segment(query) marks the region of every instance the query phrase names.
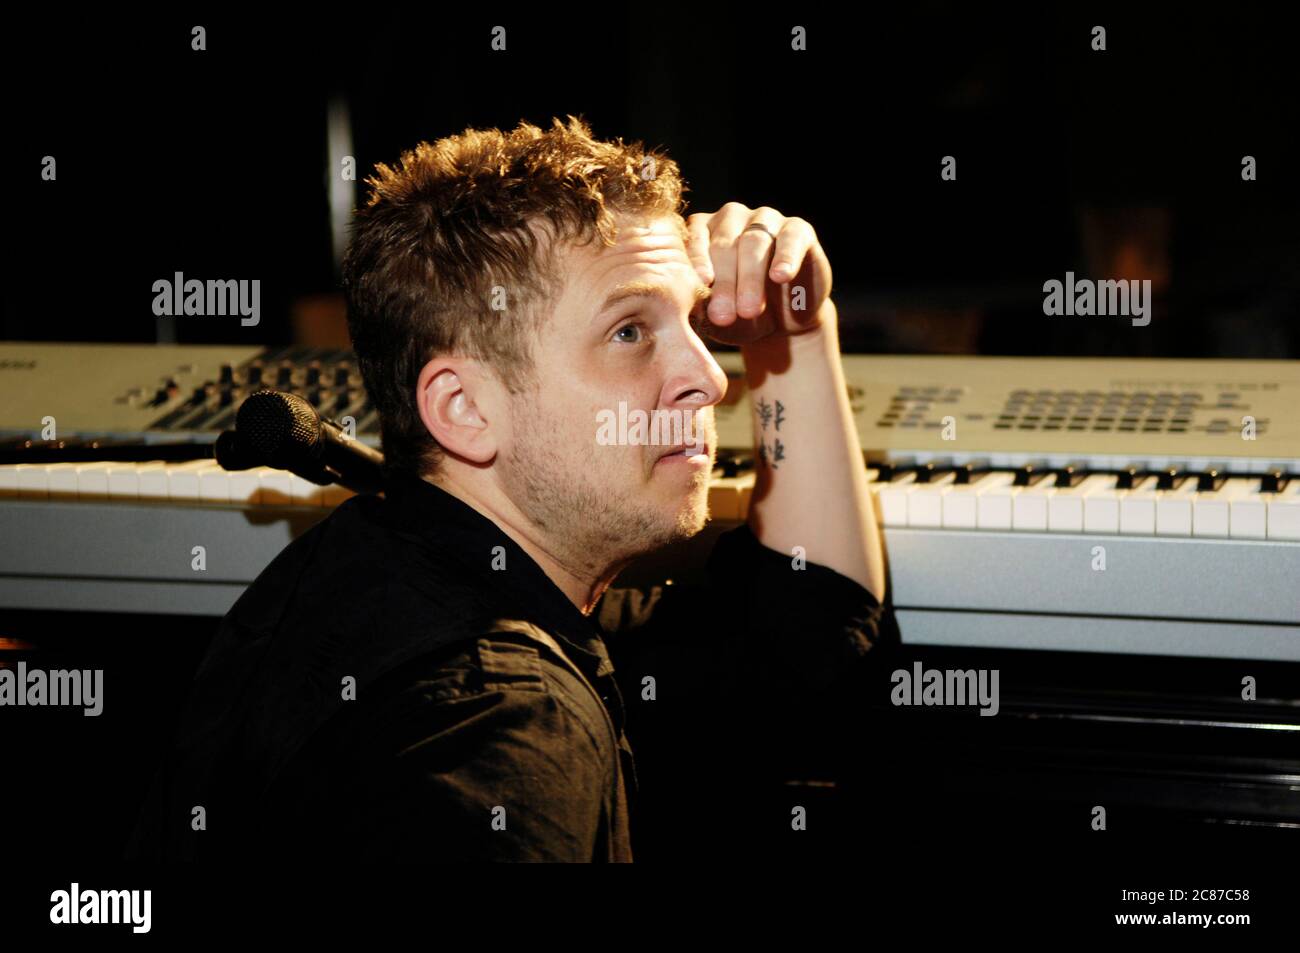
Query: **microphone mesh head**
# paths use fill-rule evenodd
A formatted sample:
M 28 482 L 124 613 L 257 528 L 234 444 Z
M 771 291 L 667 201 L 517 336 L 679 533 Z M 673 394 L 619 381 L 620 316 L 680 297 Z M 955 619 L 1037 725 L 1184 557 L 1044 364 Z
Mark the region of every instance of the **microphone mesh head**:
M 280 467 L 288 463 L 291 456 L 301 457 L 313 450 L 320 437 L 320 417 L 310 403 L 297 395 L 271 390 L 262 390 L 249 395 L 240 407 L 236 419 L 236 431 L 242 443 L 264 459 L 266 465 Z

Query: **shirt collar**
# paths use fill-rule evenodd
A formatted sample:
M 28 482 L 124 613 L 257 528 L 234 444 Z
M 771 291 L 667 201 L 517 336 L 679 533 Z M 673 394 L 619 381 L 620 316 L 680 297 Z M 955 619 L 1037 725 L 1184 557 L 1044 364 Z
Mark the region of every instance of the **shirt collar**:
M 484 586 L 499 594 L 503 603 L 512 604 L 524 619 L 540 623 L 573 650 L 573 661 L 588 674 L 598 677 L 614 672 L 596 620 L 582 613 L 527 552 L 522 548 L 492 520 L 446 490 L 413 474 L 391 476 L 384 491 L 395 525 L 418 534 L 424 540 L 438 547 L 458 547 L 467 554 L 465 568 L 480 577 Z M 492 552 L 500 545 L 505 553 L 505 571 L 492 569 Z M 467 558 L 470 553 L 482 553 L 480 559 Z

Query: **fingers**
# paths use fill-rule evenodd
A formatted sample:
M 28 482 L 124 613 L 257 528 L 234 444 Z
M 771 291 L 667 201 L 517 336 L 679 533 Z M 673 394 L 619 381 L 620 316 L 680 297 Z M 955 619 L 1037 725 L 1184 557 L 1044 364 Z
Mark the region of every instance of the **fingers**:
M 775 246 L 769 276 L 773 282 L 782 283 L 790 281 L 798 272 L 805 257 L 816 243 L 815 232 L 807 221 L 798 217 L 785 219 L 785 224 L 778 236 Z
M 704 284 L 712 285 L 714 278 L 714 268 L 709 251 L 710 238 L 709 225 L 710 214 L 704 213 L 694 213 L 687 218 L 688 245 L 687 250 L 688 256 Z
M 736 299 L 737 259 L 736 238 L 749 220 L 750 210 L 739 203 L 732 202 L 725 205 L 709 218 L 709 254 L 711 258 L 715 277 L 712 287 L 712 295 L 707 307 L 707 315 L 710 321 L 721 327 L 730 326 L 736 319 Z
M 768 274 L 768 266 L 774 246 L 773 235 L 779 236 L 782 232 L 785 220 L 777 211 L 766 206 L 754 211 L 736 238 L 736 309 L 739 316 L 752 319 L 764 312 L 766 305 L 765 296 Z M 768 230 L 747 227 L 754 224 L 761 224 Z
M 767 281 L 781 284 L 791 281 L 806 264 L 818 264 L 821 253 L 813 227 L 801 217 L 786 218 L 773 208 L 763 207 L 752 210 L 740 203 L 730 202 L 713 214 L 698 213 L 688 218 L 689 245 L 688 253 L 702 280 L 711 285 L 712 293 L 707 310 L 708 320 L 720 327 L 730 326 L 739 317 L 755 319 L 766 312 Z M 746 227 L 759 223 L 771 232 Z

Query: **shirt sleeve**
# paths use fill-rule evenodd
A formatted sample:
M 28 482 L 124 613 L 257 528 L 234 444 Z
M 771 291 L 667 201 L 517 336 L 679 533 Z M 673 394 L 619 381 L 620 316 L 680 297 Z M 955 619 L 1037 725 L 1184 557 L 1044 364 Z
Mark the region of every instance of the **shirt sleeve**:
M 892 614 L 864 586 L 821 564 L 799 562 L 760 543 L 746 524 L 718 536 L 698 583 L 628 587 L 607 591 L 597 610 L 626 710 L 626 731 L 636 756 L 642 841 L 671 850 L 693 842 L 719 843 L 725 832 L 754 831 L 771 822 L 772 798 L 780 799 L 790 778 L 823 776 L 833 770 L 860 701 L 880 695 L 877 683 L 890 663 L 888 648 L 898 641 Z M 699 805 L 727 803 L 727 824 Z
M 605 792 L 611 788 L 610 762 L 587 719 L 554 680 L 518 668 L 508 682 L 484 683 L 472 664 L 459 669 L 452 665 L 399 681 L 399 688 L 369 708 L 365 721 L 352 732 L 366 750 L 360 775 L 353 780 L 355 828 L 348 833 L 367 859 L 433 862 L 498 861 L 591 862 L 600 844 Z M 495 641 L 494 652 L 510 648 Z
M 596 610 L 614 665 L 635 692 L 648 674 L 661 687 L 665 675 L 683 692 L 750 699 L 762 688 L 771 704 L 797 705 L 812 697 L 849 689 L 869 659 L 880 656 L 899 642 L 893 613 L 859 583 L 826 566 L 766 548 L 746 524 L 721 534 L 708 559 L 703 583 L 609 589 Z

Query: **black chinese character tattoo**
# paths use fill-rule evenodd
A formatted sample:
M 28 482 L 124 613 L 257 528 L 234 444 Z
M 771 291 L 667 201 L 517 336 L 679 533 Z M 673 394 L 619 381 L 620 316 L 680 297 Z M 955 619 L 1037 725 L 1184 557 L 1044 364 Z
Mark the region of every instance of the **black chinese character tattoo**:
M 773 406 L 761 397 L 756 410 L 763 433 L 760 437 L 758 450 L 760 459 L 775 469 L 779 468 L 778 463 L 785 459 L 784 443 L 777 436 L 770 448 L 764 436 L 770 425 L 778 432 L 785 419 L 786 406 L 777 399 Z

